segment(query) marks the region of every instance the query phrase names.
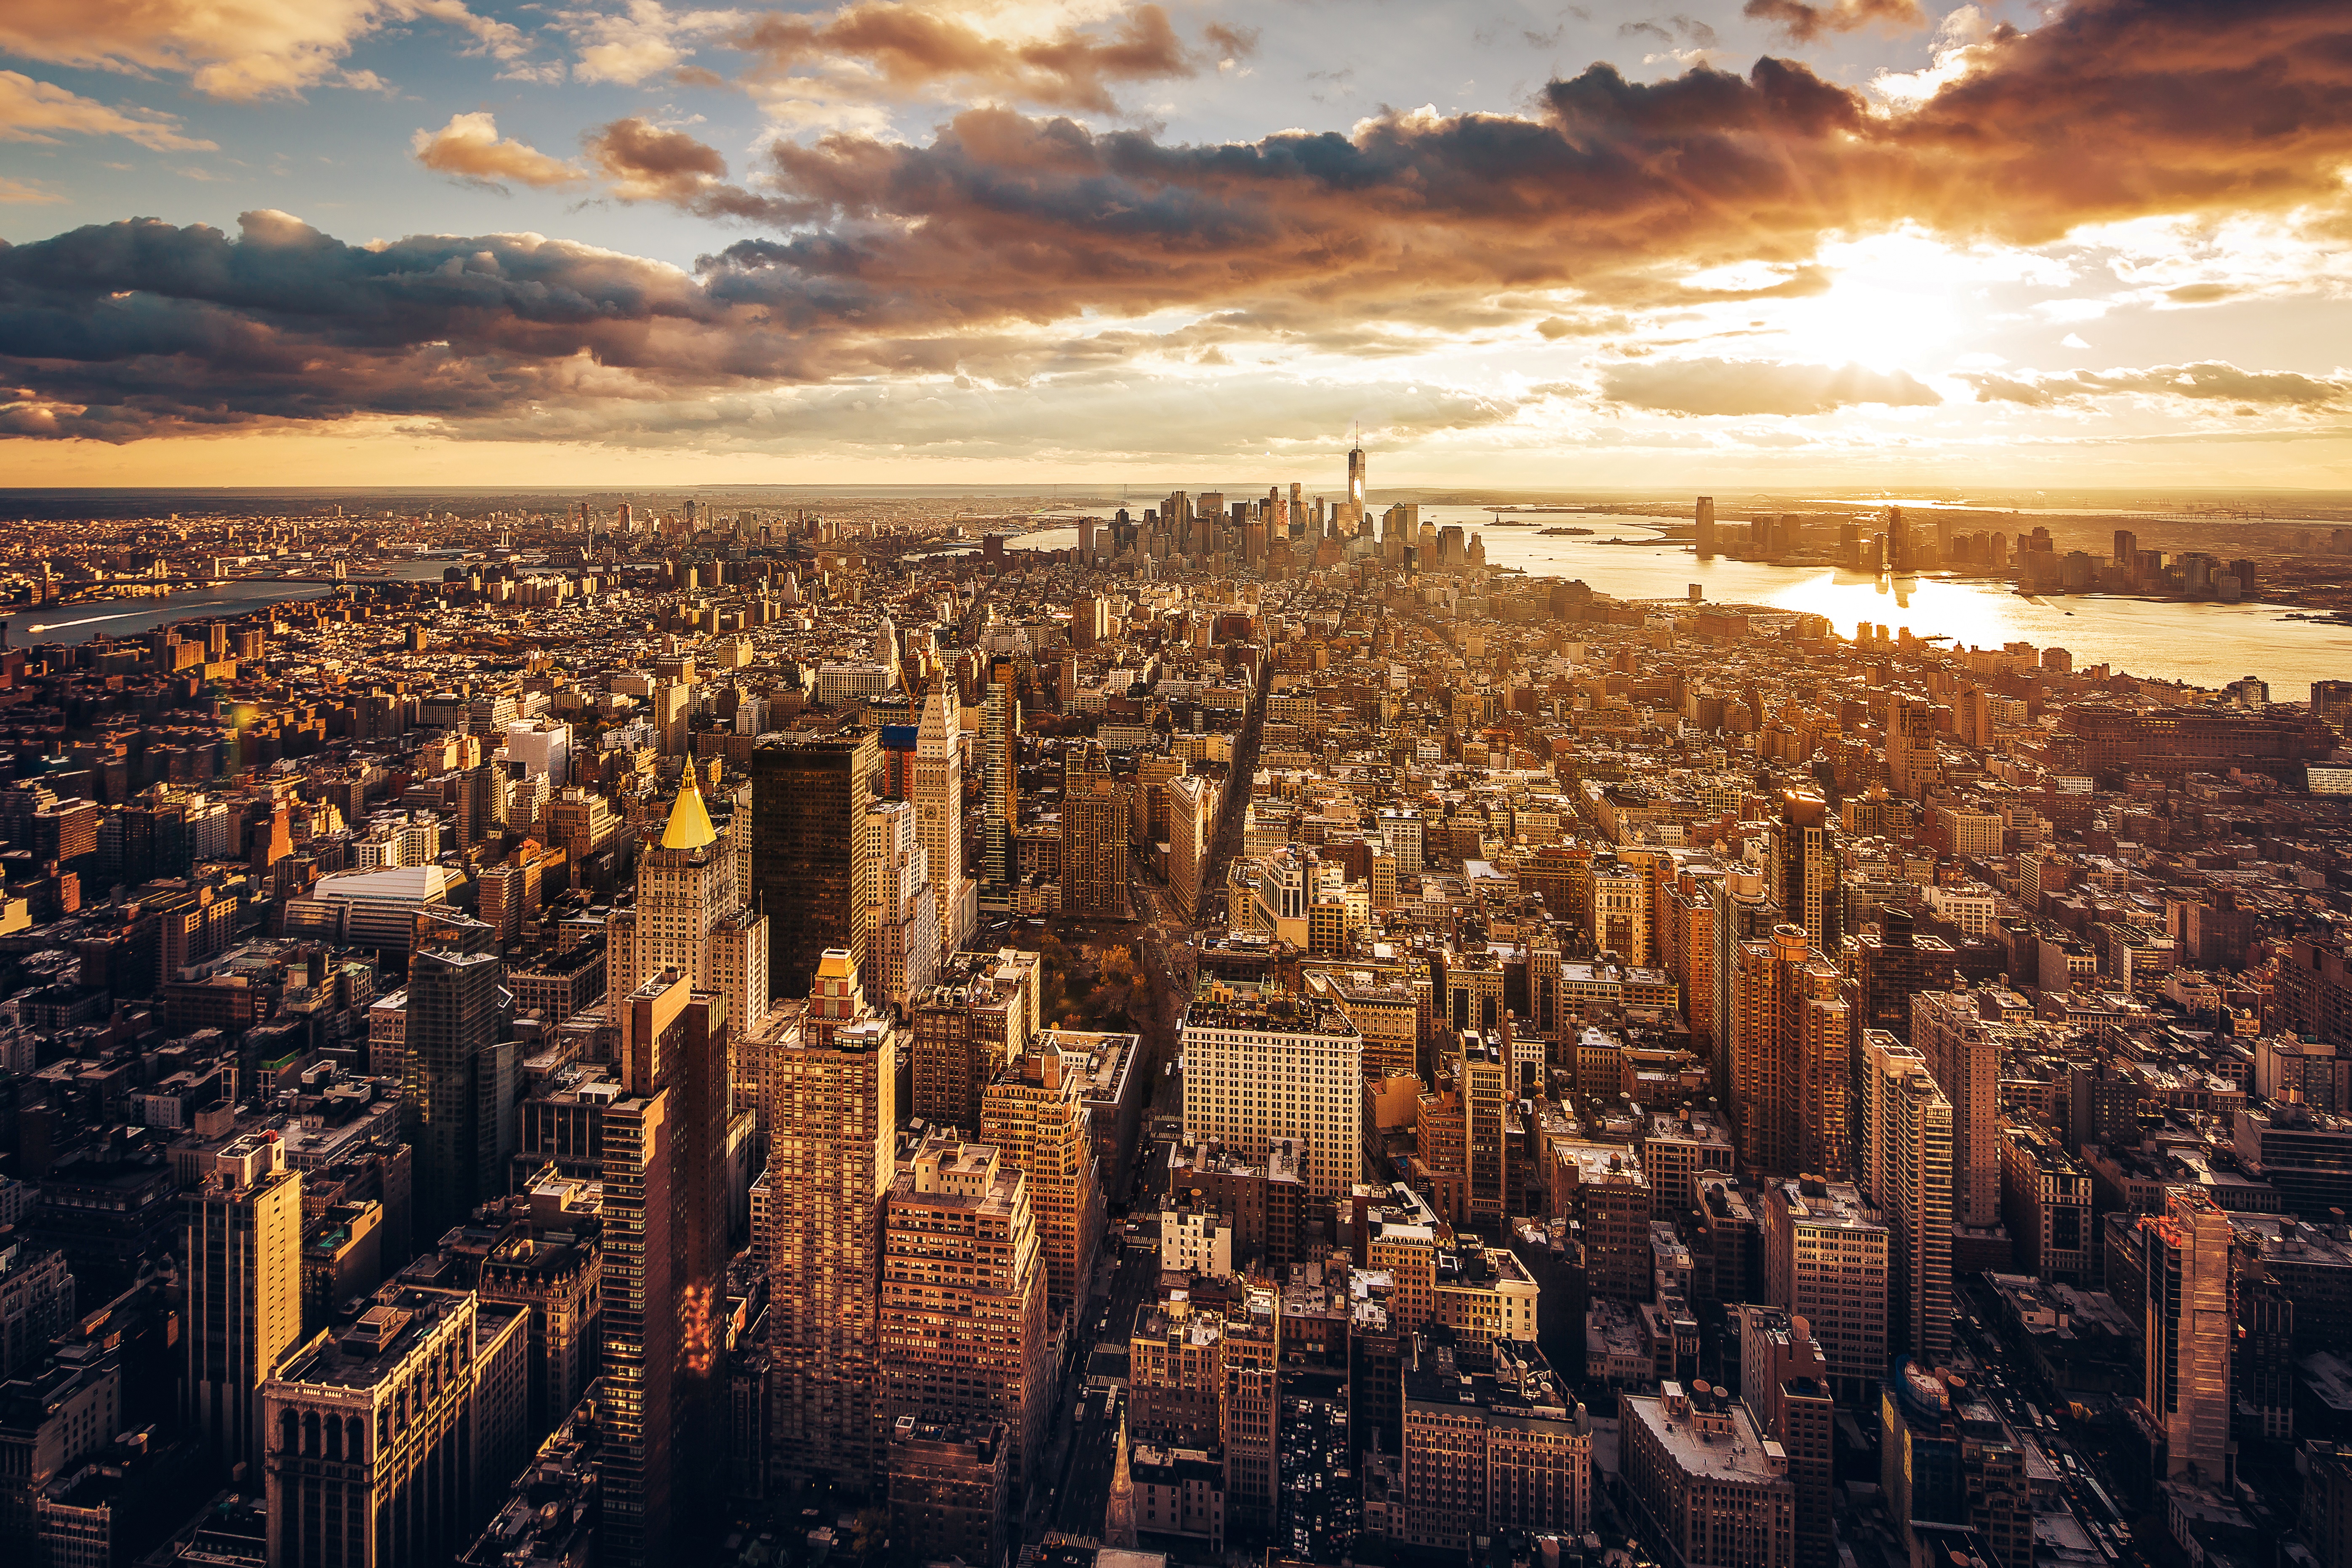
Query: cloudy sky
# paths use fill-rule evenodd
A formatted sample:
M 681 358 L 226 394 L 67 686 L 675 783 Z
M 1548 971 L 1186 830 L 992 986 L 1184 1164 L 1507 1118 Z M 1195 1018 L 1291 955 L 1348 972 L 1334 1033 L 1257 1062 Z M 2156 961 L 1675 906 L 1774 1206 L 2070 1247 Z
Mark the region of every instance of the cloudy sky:
M 1378 481 L 1560 488 L 2352 487 L 2352 6 L 2342 0 L 1680 0 L 1673 11 L 1635 0 L 868 1 L 802 9 L 696 8 L 652 0 L 6 0 L 0 29 L 0 484 L 1314 481 L 1360 421 Z

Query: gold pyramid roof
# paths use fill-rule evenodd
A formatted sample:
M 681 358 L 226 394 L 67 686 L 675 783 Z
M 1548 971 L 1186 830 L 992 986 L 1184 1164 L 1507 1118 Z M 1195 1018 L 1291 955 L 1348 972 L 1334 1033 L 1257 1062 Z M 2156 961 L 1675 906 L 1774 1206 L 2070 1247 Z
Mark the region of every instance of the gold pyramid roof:
M 683 776 L 679 789 L 660 840 L 660 847 L 666 849 L 695 849 L 715 843 L 717 836 L 698 786 L 694 769 L 689 764 Z

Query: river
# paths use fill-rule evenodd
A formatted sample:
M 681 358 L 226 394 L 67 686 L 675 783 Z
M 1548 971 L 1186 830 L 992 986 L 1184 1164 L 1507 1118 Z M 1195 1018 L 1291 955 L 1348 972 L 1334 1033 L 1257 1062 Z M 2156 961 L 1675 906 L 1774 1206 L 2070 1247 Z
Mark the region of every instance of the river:
M 110 598 L 12 609 L 6 616 L 9 641 L 16 647 L 45 643 L 79 644 L 99 637 L 129 638 L 183 621 L 240 617 L 273 605 L 329 596 L 337 585 L 329 583 L 229 580 L 216 585 L 186 589 L 158 597 Z M 442 555 L 396 563 L 381 577 L 352 577 L 351 586 L 383 581 L 437 581 L 457 557 Z
M 2120 673 L 2217 688 L 2249 674 L 2268 681 L 2275 700 L 2305 700 L 2314 679 L 2352 679 L 2352 627 L 2285 619 L 2290 611 L 2276 606 L 2156 601 L 2092 595 L 2026 598 L 2001 584 L 1934 577 L 1888 581 L 1819 566 L 1780 566 L 1718 557 L 1702 563 L 1680 542 L 1605 544 L 1605 539 L 1658 540 L 1656 518 L 1556 512 L 1519 514 L 1532 525 L 1496 527 L 1491 513 L 1473 507 L 1426 506 L 1422 518 L 1439 526 L 1459 524 L 1482 535 L 1491 567 L 1517 569 L 1529 575 L 1580 578 L 1599 592 L 1619 598 L 1686 600 L 1689 584 L 1697 584 L 1705 599 L 1820 614 L 1846 637 L 1863 622 L 1950 639 L 1953 646 L 1997 648 L 2012 640 L 2067 648 L 2078 668 L 2105 662 Z M 1076 529 L 1047 529 L 1008 542 L 1013 548 L 1067 549 L 1076 546 Z M 1545 537 L 1538 530 L 1559 525 L 1594 529 L 1591 538 Z

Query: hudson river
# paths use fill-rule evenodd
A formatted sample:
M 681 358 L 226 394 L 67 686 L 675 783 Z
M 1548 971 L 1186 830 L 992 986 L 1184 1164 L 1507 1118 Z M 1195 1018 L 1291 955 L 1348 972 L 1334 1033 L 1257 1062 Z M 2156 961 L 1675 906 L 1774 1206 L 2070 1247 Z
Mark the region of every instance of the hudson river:
M 2267 680 L 2275 700 L 2305 700 L 2315 679 L 2352 679 L 2352 627 L 2284 619 L 2290 610 L 2260 605 L 2230 605 L 2083 595 L 2023 598 L 2004 584 L 1926 577 L 1891 583 L 1825 567 L 1778 566 L 1719 557 L 1701 563 L 1683 543 L 1601 544 L 1612 536 L 1635 541 L 1658 539 L 1655 518 L 1557 512 L 1520 513 L 1530 525 L 1497 527 L 1482 509 L 1424 505 L 1422 518 L 1439 526 L 1459 524 L 1483 537 L 1490 567 L 1518 569 L 1528 575 L 1581 579 L 1599 592 L 1624 599 L 1686 599 L 1689 584 L 1697 584 L 1706 600 L 1820 614 L 1847 638 L 1864 622 L 1949 639 L 1950 645 L 1995 648 L 2013 640 L 2067 648 L 2078 668 L 2105 662 L 2122 673 L 2217 688 L 2247 674 Z M 1022 535 L 1014 547 L 1065 549 L 1076 546 L 1074 527 Z M 1544 537 L 1538 529 L 1559 526 L 1590 528 L 1593 537 Z

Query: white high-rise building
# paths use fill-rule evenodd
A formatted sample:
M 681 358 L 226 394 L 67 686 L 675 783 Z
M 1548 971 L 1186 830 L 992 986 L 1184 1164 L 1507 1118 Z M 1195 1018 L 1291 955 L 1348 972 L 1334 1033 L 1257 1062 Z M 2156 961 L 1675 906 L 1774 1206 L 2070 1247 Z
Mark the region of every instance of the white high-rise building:
M 1950 1352 L 1952 1305 L 1952 1110 L 1920 1052 L 1883 1031 L 1869 1030 L 1863 1037 L 1865 1058 L 1861 1165 L 1864 1190 L 1888 1226 L 1889 1297 L 1903 1315 L 1889 1324 L 1890 1337 L 1928 1366 L 1940 1363 Z
M 568 783 L 568 765 L 572 736 L 570 723 L 560 721 L 534 718 L 508 724 L 499 755 L 504 760 L 521 764 L 528 777 L 545 779 L 548 791 L 559 790 Z
M 1345 1195 L 1361 1177 L 1362 1037 L 1338 1004 L 1306 995 L 1243 992 L 1220 985 L 1210 987 L 1189 1006 L 1180 1029 L 1183 1079 L 1183 1136 L 1188 1146 L 1207 1141 L 1221 1143 L 1245 1161 L 1262 1162 L 1273 1142 L 1294 1139 L 1304 1150 L 1299 1165 L 1309 1194 L 1319 1198 Z
M 934 682 L 926 701 L 919 732 L 913 794 L 929 875 L 936 893 L 940 946 L 943 952 L 958 951 L 970 933 L 962 925 L 964 875 L 962 860 L 962 776 L 960 708 L 951 684 L 943 672 Z
M 937 894 L 929 874 L 927 851 L 919 830 L 919 807 L 905 800 L 880 800 L 869 808 L 866 822 L 876 897 L 869 914 L 866 984 L 874 1002 L 892 1006 L 902 1020 L 909 1016 L 910 999 L 930 986 L 940 948 Z
M 1394 858 L 1399 879 L 1420 876 L 1423 869 L 1423 822 L 1418 813 L 1398 808 L 1384 808 L 1380 812 L 1379 827 L 1384 849 Z

